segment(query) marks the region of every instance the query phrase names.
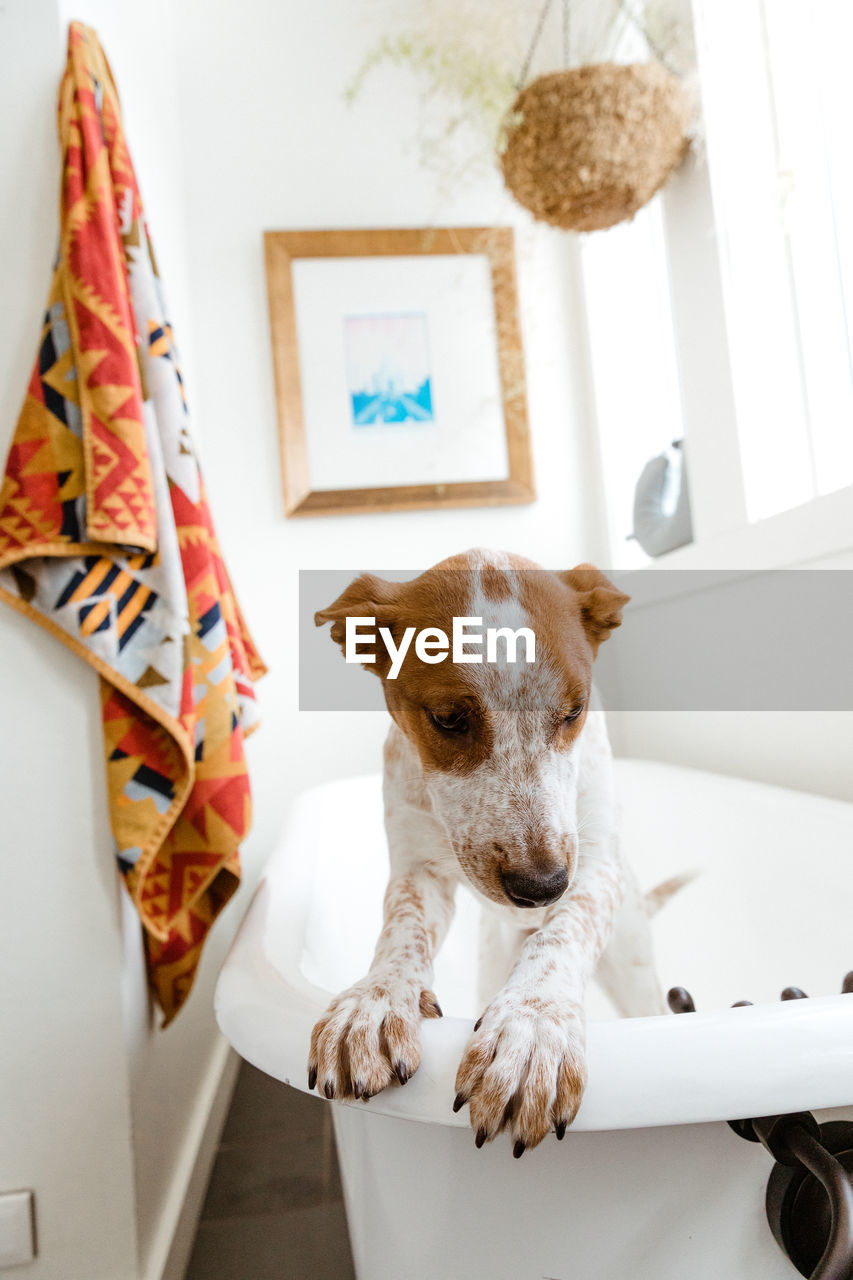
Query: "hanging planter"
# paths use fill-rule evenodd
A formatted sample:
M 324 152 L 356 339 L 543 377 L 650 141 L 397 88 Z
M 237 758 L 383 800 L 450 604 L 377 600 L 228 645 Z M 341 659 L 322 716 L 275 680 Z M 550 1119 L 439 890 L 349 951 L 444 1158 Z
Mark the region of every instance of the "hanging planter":
M 408 68 L 416 76 L 424 105 L 443 100 L 448 108 L 438 131 L 422 126 L 418 138 L 422 163 L 440 174 L 443 190 L 455 192 L 494 157 L 514 198 L 538 219 L 561 228 L 581 231 L 600 230 L 632 217 L 666 181 L 688 150 L 694 104 L 682 81 L 666 67 L 672 65 L 690 76 L 692 58 L 682 22 L 660 23 L 668 0 L 615 0 L 607 6 L 585 5 L 600 18 L 596 39 L 584 43 L 588 61 L 573 65 L 569 18 L 578 0 L 559 0 L 562 14 L 562 70 L 529 80 L 532 61 L 557 0 L 518 0 L 512 5 L 490 6 L 487 0 L 434 0 L 420 7 L 421 23 L 407 33 L 388 35 L 368 54 L 346 92 L 353 102 L 368 74 L 383 61 Z M 651 60 L 626 65 L 607 60 L 614 49 L 625 48 L 624 35 L 634 28 L 636 48 Z M 520 72 L 513 71 L 520 41 L 534 4 L 539 16 Z M 475 151 L 465 152 L 466 132 L 481 139 Z M 646 9 L 655 9 L 656 21 L 650 21 Z
M 500 163 L 506 185 L 517 201 L 538 219 L 560 228 L 584 231 L 603 229 L 630 218 L 657 192 L 680 162 L 688 148 L 689 101 L 680 81 L 657 62 L 623 65 L 607 62 L 587 65 L 538 77 L 519 93 L 510 111 Z

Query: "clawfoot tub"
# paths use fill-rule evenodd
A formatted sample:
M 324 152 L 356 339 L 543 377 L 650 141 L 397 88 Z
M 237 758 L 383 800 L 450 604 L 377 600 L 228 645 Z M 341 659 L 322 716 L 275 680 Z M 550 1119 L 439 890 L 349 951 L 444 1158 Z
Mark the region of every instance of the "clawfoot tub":
M 700 1012 L 620 1021 L 593 990 L 589 1006 L 589 1087 L 577 1119 L 561 1144 L 552 1137 L 517 1161 L 501 1138 L 478 1152 L 465 1115 L 452 1113 L 456 1068 L 475 1018 L 477 906 L 460 890 L 454 925 L 436 964 L 435 990 L 446 1017 L 423 1023 L 423 1064 L 405 1088 L 395 1085 L 366 1103 L 331 1103 L 337 1139 L 354 1260 L 360 1280 L 678 1280 L 790 1280 L 798 1274 L 772 1238 L 764 1213 L 764 1190 L 773 1161 L 759 1144 L 741 1141 L 723 1121 L 816 1109 L 818 1121 L 853 1117 L 853 995 L 837 994 L 853 964 L 853 805 L 662 764 L 625 760 L 616 762 L 625 846 L 645 889 L 686 870 L 699 873 L 654 918 L 655 945 L 663 987 L 688 987 Z M 379 778 L 365 777 L 320 786 L 300 797 L 223 968 L 215 998 L 221 1030 L 244 1058 L 274 1077 L 307 1091 L 305 1069 L 310 1031 L 331 996 L 366 972 L 380 923 L 386 859 Z M 782 987 L 801 987 L 811 998 L 778 1002 Z M 753 1007 L 729 1007 L 747 998 Z

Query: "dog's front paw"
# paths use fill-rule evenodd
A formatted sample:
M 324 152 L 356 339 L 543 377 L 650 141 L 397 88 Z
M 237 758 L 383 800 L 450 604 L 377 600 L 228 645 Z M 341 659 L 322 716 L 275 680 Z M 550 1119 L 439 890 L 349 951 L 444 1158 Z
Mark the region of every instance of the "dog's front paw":
M 494 1138 L 503 1128 L 510 1127 L 515 1157 L 542 1141 L 552 1127 L 560 1140 L 577 1113 L 586 1084 L 585 1041 L 583 1020 L 576 1008 L 561 1006 L 538 998 L 503 992 L 486 1008 L 465 1051 L 457 1075 L 454 1111 L 468 1103 L 477 1147 Z
M 441 1017 L 441 1010 L 432 991 L 394 978 L 368 977 L 337 996 L 312 1031 L 308 1070 L 309 1088 L 317 1087 L 328 1098 L 359 1098 L 366 1100 L 382 1090 L 395 1078 L 404 1085 L 420 1065 L 420 1019 Z

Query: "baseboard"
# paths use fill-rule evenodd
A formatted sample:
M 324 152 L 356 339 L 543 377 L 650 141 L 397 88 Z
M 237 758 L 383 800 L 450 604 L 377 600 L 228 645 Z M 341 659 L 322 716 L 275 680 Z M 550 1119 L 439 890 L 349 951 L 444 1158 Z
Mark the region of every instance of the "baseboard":
M 203 1081 L 199 1089 L 180 1158 L 176 1164 L 149 1254 L 141 1269 L 142 1280 L 183 1280 L 191 1253 L 208 1183 L 236 1081 L 240 1059 L 223 1038 L 218 1042 Z

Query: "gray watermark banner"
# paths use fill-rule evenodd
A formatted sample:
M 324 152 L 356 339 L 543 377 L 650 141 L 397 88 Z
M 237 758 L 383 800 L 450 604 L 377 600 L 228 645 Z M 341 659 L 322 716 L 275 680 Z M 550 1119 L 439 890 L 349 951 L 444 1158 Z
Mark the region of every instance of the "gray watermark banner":
M 603 571 L 616 589 L 629 595 L 620 626 L 600 648 L 593 675 L 605 707 L 615 710 L 853 711 L 853 570 L 693 571 L 643 569 L 632 573 Z M 560 610 L 552 608 L 556 591 L 573 589 L 538 580 L 553 576 L 536 569 L 496 570 L 485 590 L 476 570 L 429 570 L 433 585 L 428 592 L 405 588 L 406 624 L 447 633 L 445 662 L 455 661 L 448 608 L 432 609 L 432 600 L 458 601 L 465 617 L 481 616 L 485 625 L 538 628 L 534 662 L 548 662 L 559 635 Z M 366 664 L 346 662 L 339 643 L 331 641 L 328 624 L 318 628 L 314 616 L 339 600 L 361 570 L 305 570 L 299 573 L 299 705 L 301 710 L 379 710 L 385 707 L 383 684 Z M 380 585 L 411 583 L 421 571 L 368 571 L 379 583 L 362 616 L 377 617 L 375 632 L 388 608 L 387 636 L 401 673 L 420 661 L 414 633 L 403 657 L 399 652 L 405 630 L 387 599 L 400 597 L 397 589 Z M 432 634 L 422 638 L 420 650 L 433 670 L 440 670 L 441 639 Z M 389 650 L 378 636 L 373 647 L 362 639 L 358 653 L 375 653 L 379 665 Z M 487 637 L 466 644 L 463 652 L 487 656 Z M 524 666 L 526 645 L 519 641 L 515 658 Z M 546 617 L 536 616 L 542 600 L 550 601 Z M 350 623 L 364 635 L 371 632 L 368 623 Z M 447 574 L 446 585 L 436 585 L 435 574 Z M 495 576 L 504 571 L 505 589 Z M 469 622 L 467 635 L 477 631 Z

